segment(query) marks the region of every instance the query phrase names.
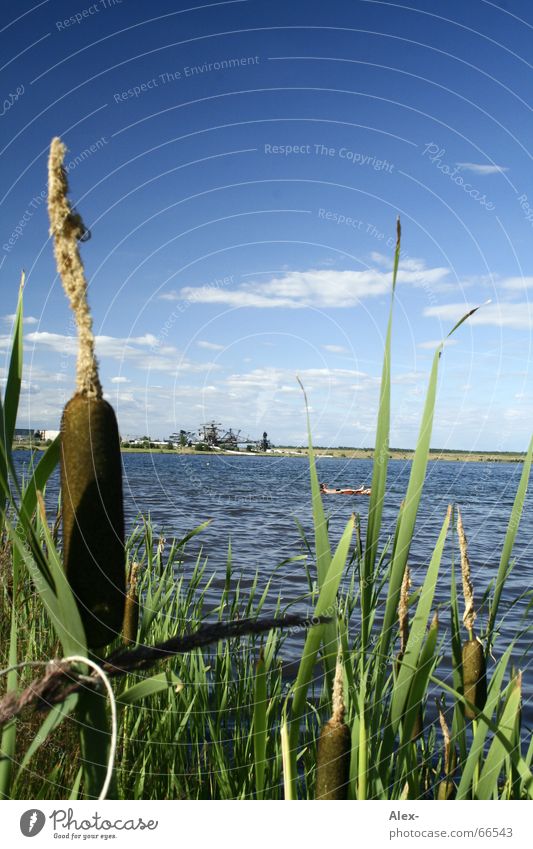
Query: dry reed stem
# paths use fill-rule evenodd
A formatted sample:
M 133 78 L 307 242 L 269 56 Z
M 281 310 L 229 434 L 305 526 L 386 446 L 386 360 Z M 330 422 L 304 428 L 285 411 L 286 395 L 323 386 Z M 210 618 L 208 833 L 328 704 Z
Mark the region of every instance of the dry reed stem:
M 141 570 L 141 565 L 137 562 L 133 562 L 130 571 L 129 580 L 129 584 L 126 595 L 124 611 L 123 632 L 124 642 L 127 644 L 135 643 L 137 635 L 139 620 L 138 576 Z
M 463 624 L 470 634 L 473 630 L 476 614 L 474 607 L 474 597 L 473 586 L 471 578 L 470 562 L 468 556 L 467 541 L 459 508 L 457 508 L 457 527 L 461 559 L 461 572 L 462 576 L 463 592 L 465 603 L 465 610 L 463 616 Z
M 50 224 L 50 234 L 53 238 L 56 263 L 61 280 L 75 317 L 78 333 L 78 351 L 76 385 L 77 392 L 87 398 L 96 399 L 102 398 L 102 389 L 98 374 L 91 315 L 87 299 L 87 283 L 77 243 L 87 232 L 80 215 L 72 208 L 68 199 L 68 184 L 66 172 L 63 165 L 66 147 L 59 138 L 55 137 L 51 142 L 48 166 L 48 209 Z
M 446 777 L 450 776 L 451 757 L 452 749 L 450 732 L 440 701 L 437 699 L 437 710 L 438 708 L 439 721 L 444 740 L 444 772 Z

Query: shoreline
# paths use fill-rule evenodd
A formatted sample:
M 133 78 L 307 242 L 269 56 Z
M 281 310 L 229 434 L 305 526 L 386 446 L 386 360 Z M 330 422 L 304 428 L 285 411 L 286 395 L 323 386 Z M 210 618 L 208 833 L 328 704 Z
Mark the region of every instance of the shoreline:
M 213 456 L 264 457 L 272 458 L 289 457 L 308 458 L 308 449 L 283 447 L 266 452 L 230 451 L 221 450 L 199 451 L 192 448 L 179 449 L 159 448 L 137 448 L 121 447 L 121 452 L 131 454 L 169 454 L 179 456 L 200 456 L 209 457 Z M 519 463 L 524 461 L 527 452 L 498 452 L 482 451 L 472 452 L 432 449 L 429 453 L 429 462 L 482 462 L 505 463 Z M 330 459 L 356 459 L 373 460 L 373 449 L 330 448 L 314 448 L 315 458 Z M 414 450 L 402 449 L 390 449 L 389 460 L 397 460 L 412 461 L 414 454 Z M 24 450 L 35 450 L 44 451 L 47 446 L 43 445 L 33 445 L 21 443 L 13 446 L 13 451 Z
M 161 453 L 188 456 L 214 456 L 265 457 L 269 458 L 292 457 L 308 458 L 308 448 L 295 448 L 283 447 L 266 452 L 228 451 L 222 450 L 198 451 L 191 448 L 181 449 L 170 449 L 162 448 L 148 449 L 122 448 L 122 453 Z M 500 452 L 480 451 L 476 452 L 433 449 L 429 453 L 429 462 L 443 461 L 448 462 L 499 462 L 516 463 L 524 461 L 527 452 Z M 360 459 L 373 460 L 374 449 L 328 448 L 314 448 L 315 458 L 327 459 Z M 389 459 L 411 461 L 414 456 L 414 450 L 402 449 L 389 449 Z

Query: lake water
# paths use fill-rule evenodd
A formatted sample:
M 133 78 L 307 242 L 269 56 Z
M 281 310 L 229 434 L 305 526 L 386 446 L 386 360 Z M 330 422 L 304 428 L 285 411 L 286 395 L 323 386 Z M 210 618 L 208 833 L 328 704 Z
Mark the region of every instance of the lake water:
M 304 457 L 143 454 L 123 454 L 125 507 L 128 526 L 132 527 L 140 514 L 149 514 L 158 532 L 167 538 L 181 536 L 209 518 L 212 524 L 188 544 L 188 559 L 194 561 L 201 546 L 208 559 L 208 574 L 216 573 L 210 601 L 216 605 L 216 594 L 225 574 L 228 542 L 231 537 L 234 571 L 242 577 L 244 587 L 250 586 L 257 568 L 264 584 L 281 562 L 304 551 L 295 518 L 313 541 L 308 460 Z M 496 575 L 503 541 L 522 468 L 520 463 L 469 463 L 434 461 L 430 462 L 409 560 L 414 588 L 420 586 L 449 503 L 460 505 L 468 541 L 476 603 L 480 603 L 485 589 Z M 509 610 L 509 603 L 532 586 L 533 493 L 528 493 L 514 551 L 516 565 L 506 585 L 499 616 L 503 617 L 502 640 L 496 644 L 496 657 L 523 625 L 520 620 L 526 606 L 525 601 Z M 334 486 L 371 485 L 372 461 L 338 458 L 318 458 L 318 479 Z M 352 511 L 360 512 L 364 538 L 369 497 L 324 496 L 324 503 L 330 519 L 330 538 L 335 546 Z M 411 462 L 390 460 L 384 515 L 384 538 L 393 531 L 399 506 L 406 492 Z M 285 604 L 302 595 L 308 588 L 303 564 L 289 562 L 276 571 L 272 580 L 270 610 L 279 594 Z M 529 638 L 521 638 L 514 660 L 524 670 L 524 719 L 533 724 L 533 683 L 528 668 Z M 449 615 L 445 605 L 449 602 L 451 547 L 448 543 L 436 594 L 436 603 L 444 605 L 440 619 L 442 632 L 449 628 Z M 16 452 L 17 465 L 22 466 L 29 456 L 26 452 Z M 50 498 L 57 493 L 57 474 L 50 485 Z M 484 612 L 479 617 L 480 631 L 486 622 Z M 294 660 L 301 645 L 294 646 Z

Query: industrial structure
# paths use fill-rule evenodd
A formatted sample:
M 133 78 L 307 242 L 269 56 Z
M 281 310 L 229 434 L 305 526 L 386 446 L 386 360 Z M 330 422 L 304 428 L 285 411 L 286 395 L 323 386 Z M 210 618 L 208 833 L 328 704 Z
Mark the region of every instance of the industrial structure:
M 242 435 L 242 430 L 225 429 L 220 422 L 212 420 L 200 426 L 197 431 L 189 432 L 182 430 L 178 433 L 171 434 L 169 439 L 173 444 L 192 447 L 203 445 L 216 450 L 237 451 L 242 450 L 242 447 L 249 446 L 256 450 L 267 451 L 271 447 L 266 430 L 260 440 L 252 437 Z

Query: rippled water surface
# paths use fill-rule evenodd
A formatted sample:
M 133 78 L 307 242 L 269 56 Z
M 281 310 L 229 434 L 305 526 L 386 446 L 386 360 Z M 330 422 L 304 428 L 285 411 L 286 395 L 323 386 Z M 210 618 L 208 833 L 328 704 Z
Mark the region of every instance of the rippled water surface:
M 201 546 L 208 559 L 208 574 L 217 573 L 210 600 L 215 605 L 217 589 L 225 572 L 228 544 L 231 537 L 234 570 L 242 576 L 245 587 L 250 585 L 257 568 L 264 583 L 281 562 L 304 551 L 296 523 L 297 518 L 312 540 L 312 528 L 308 463 L 305 457 L 144 454 L 123 454 L 126 518 L 130 529 L 140 514 L 149 514 L 158 532 L 167 537 L 182 535 L 207 519 L 213 519 L 209 527 L 189 544 L 189 559 L 194 560 Z M 460 506 L 467 536 L 477 605 L 481 602 L 484 591 L 496 575 L 502 545 L 522 466 L 517 463 L 468 463 L 435 461 L 430 463 L 409 560 L 414 586 L 420 586 L 449 502 Z M 524 623 L 520 618 L 525 611 L 526 601 L 511 608 L 510 603 L 532 586 L 533 494 L 528 494 L 514 552 L 516 564 L 506 586 L 500 614 L 505 614 L 500 646 L 506 646 Z M 370 485 L 372 461 L 337 458 L 318 458 L 319 479 L 331 485 L 344 486 Z M 360 512 L 364 534 L 369 501 L 368 497 L 324 496 L 325 507 L 330 517 L 330 537 L 335 545 L 352 511 Z M 390 461 L 384 515 L 384 540 L 393 530 L 398 508 L 407 488 L 410 465 L 407 461 Z M 307 582 L 302 562 L 284 564 L 274 574 L 271 587 L 271 606 L 280 594 L 284 604 L 306 592 Z M 450 626 L 446 604 L 450 596 L 451 545 L 447 547 L 435 599 L 442 607 L 441 625 L 444 632 Z M 526 671 L 529 639 L 522 637 L 515 658 L 525 672 L 525 716 L 531 723 L 531 675 Z M 17 451 L 17 463 L 23 466 L 29 455 Z M 51 498 L 57 489 L 57 474 L 50 486 Z

